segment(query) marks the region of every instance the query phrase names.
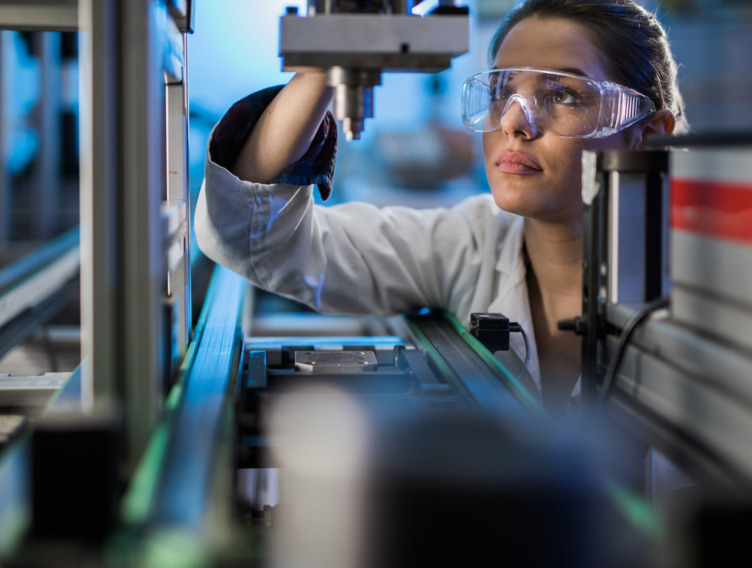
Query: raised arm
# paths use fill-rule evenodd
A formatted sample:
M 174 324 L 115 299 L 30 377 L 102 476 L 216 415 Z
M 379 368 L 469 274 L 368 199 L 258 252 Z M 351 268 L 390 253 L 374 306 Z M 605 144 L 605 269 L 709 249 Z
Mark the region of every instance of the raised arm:
M 283 170 L 297 161 L 304 155 L 325 115 L 333 96 L 333 88 L 326 85 L 325 73 L 314 69 L 297 73 L 274 99 L 261 116 L 242 148 L 231 170 L 239 179 L 260 183 L 268 183 L 275 179 Z

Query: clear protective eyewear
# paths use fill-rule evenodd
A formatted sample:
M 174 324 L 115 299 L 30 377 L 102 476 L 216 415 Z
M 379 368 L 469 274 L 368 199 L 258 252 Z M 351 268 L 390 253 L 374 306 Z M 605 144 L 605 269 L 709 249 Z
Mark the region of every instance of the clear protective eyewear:
M 581 138 L 603 138 L 622 130 L 655 112 L 656 107 L 650 98 L 630 88 L 608 81 L 599 81 L 580 75 L 552 70 L 523 67 L 493 69 L 473 75 L 464 81 L 462 92 L 462 115 L 465 126 L 470 130 L 478 132 L 491 132 L 500 128 L 502 119 L 515 103 L 519 105 L 529 125 L 537 132 L 546 132 L 560 137 Z

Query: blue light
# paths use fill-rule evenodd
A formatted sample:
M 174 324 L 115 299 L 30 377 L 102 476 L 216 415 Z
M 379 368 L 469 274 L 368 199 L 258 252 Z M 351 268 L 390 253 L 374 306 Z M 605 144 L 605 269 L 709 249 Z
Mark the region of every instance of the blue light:
M 191 105 L 213 114 L 217 119 L 236 101 L 250 93 L 271 85 L 286 83 L 293 74 L 281 71 L 281 60 L 278 55 L 279 18 L 285 13 L 287 6 L 298 6 L 300 13 L 305 13 L 306 0 L 266 0 L 262 1 L 234 0 L 214 1 L 202 11 L 200 3 L 196 11 L 195 32 L 188 37 L 189 93 Z

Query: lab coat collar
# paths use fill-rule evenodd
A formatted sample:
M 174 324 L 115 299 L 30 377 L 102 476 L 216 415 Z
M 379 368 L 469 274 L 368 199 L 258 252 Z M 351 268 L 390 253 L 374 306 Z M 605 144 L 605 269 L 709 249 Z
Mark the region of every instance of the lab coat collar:
M 510 277 L 515 284 L 524 279 L 526 274 L 525 262 L 523 254 L 524 232 L 524 218 L 519 216 L 513 215 L 514 219 L 510 224 L 509 229 L 497 260 L 496 269 L 506 277 L 501 280 L 508 280 Z M 500 215 L 512 215 L 512 214 L 500 211 Z

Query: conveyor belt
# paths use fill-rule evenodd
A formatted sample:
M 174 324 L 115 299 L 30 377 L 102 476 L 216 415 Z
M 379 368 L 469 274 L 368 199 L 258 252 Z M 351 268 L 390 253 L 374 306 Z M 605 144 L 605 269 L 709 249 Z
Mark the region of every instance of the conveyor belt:
M 242 331 L 239 326 L 245 282 L 242 278 L 226 269 L 217 267 L 215 271 L 201 316 L 183 367 L 184 375 L 168 397 L 165 419 L 155 432 L 126 497 L 124 511 L 126 522 L 133 525 L 151 523 L 165 527 L 178 527 L 202 533 L 210 504 L 210 489 L 216 468 L 230 468 L 230 463 L 222 464 L 216 454 L 224 436 L 225 415 L 232 402 L 232 391 L 240 362 L 243 344 Z
M 427 311 L 406 316 L 406 322 L 415 339 L 416 343 L 446 382 L 481 408 L 490 412 L 543 414 L 542 408 L 535 398 L 525 389 L 505 367 L 449 314 L 442 312 Z

